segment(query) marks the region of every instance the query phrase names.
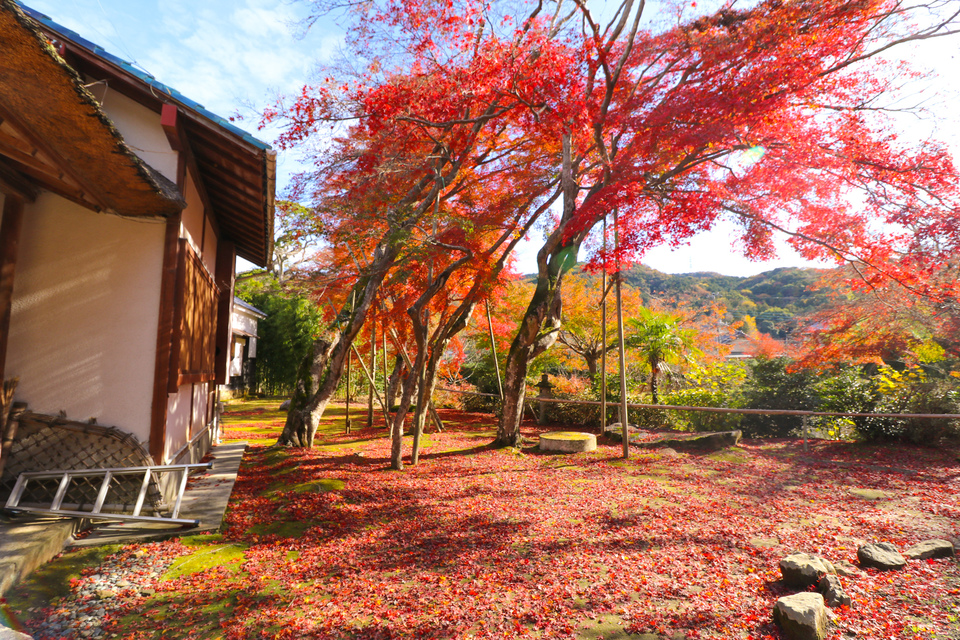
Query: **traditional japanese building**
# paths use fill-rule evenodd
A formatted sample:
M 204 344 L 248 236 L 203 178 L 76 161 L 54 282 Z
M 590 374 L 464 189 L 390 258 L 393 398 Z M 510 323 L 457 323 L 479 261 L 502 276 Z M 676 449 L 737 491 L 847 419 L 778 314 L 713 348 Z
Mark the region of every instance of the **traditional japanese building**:
M 19 472 L 51 465 L 112 466 L 189 462 L 200 458 L 215 438 L 218 383 L 227 383 L 232 344 L 230 325 L 236 257 L 264 267 L 272 251 L 276 157 L 270 147 L 157 80 L 41 14 L 7 0 L 0 2 L 0 380 L 17 380 L 12 400 L 20 404 L 18 433 L 2 445 L 6 464 L 0 490 Z

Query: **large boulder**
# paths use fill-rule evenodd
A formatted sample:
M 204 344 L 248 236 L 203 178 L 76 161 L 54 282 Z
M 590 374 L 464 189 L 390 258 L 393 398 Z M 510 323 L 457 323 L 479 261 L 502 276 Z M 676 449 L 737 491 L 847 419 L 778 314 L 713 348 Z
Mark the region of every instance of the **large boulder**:
M 836 573 L 832 564 L 817 556 L 805 553 L 796 553 L 782 559 L 779 564 L 784 583 L 792 588 L 803 589 L 818 584 L 820 579 L 824 575 Z
M 679 438 L 667 438 L 655 443 L 676 449 L 699 449 L 717 451 L 736 446 L 742 438 L 742 433 L 739 429 L 734 431 L 703 433 Z
M 0 640 L 32 640 L 32 636 L 14 630 L 7 627 L 0 623 Z
M 868 568 L 874 568 L 885 571 L 902 569 L 905 565 L 906 561 L 893 544 L 882 542 L 874 544 L 869 543 L 862 545 L 858 548 L 857 555 L 861 566 Z
M 936 539 L 932 540 L 927 540 L 914 545 L 902 553 L 905 558 L 918 560 L 934 558 L 946 558 L 954 556 L 955 552 L 953 544 L 949 540 Z
M 820 593 L 805 592 L 779 598 L 773 610 L 774 621 L 783 629 L 785 637 L 791 640 L 823 640 L 828 636 L 829 620 L 829 615 L 824 603 L 824 598 Z

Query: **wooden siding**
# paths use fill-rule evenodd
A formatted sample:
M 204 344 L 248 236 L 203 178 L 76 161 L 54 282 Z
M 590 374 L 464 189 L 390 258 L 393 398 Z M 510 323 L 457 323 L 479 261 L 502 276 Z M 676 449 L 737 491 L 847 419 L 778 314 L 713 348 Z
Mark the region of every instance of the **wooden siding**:
M 179 339 L 174 346 L 179 346 L 176 358 L 176 375 L 175 382 L 176 388 L 184 384 L 210 381 L 215 378 L 216 362 L 215 358 L 217 314 L 220 291 L 196 251 L 181 238 L 180 264 L 178 270 Z

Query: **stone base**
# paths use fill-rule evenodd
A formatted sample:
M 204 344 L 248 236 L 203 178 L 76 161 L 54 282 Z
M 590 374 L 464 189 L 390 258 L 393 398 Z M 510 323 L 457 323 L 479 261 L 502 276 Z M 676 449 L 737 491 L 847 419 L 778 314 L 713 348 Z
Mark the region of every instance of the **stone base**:
M 551 451 L 567 453 L 576 453 L 593 451 L 597 449 L 596 437 L 594 434 L 579 432 L 552 432 L 540 434 L 539 447 L 540 451 Z

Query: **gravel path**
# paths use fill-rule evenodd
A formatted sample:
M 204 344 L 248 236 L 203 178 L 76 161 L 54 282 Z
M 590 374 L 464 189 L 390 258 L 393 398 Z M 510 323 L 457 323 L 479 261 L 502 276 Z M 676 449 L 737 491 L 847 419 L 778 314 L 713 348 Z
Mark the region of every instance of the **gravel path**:
M 31 611 L 33 618 L 25 623 L 26 629 L 36 640 L 61 639 L 66 640 L 109 637 L 104 627 L 111 618 L 124 614 L 127 600 L 133 598 L 139 599 L 152 596 L 162 575 L 182 552 L 170 549 L 168 544 L 154 542 L 130 546 L 107 558 L 99 566 L 88 570 L 71 585 L 71 594 L 54 605 L 40 610 Z

